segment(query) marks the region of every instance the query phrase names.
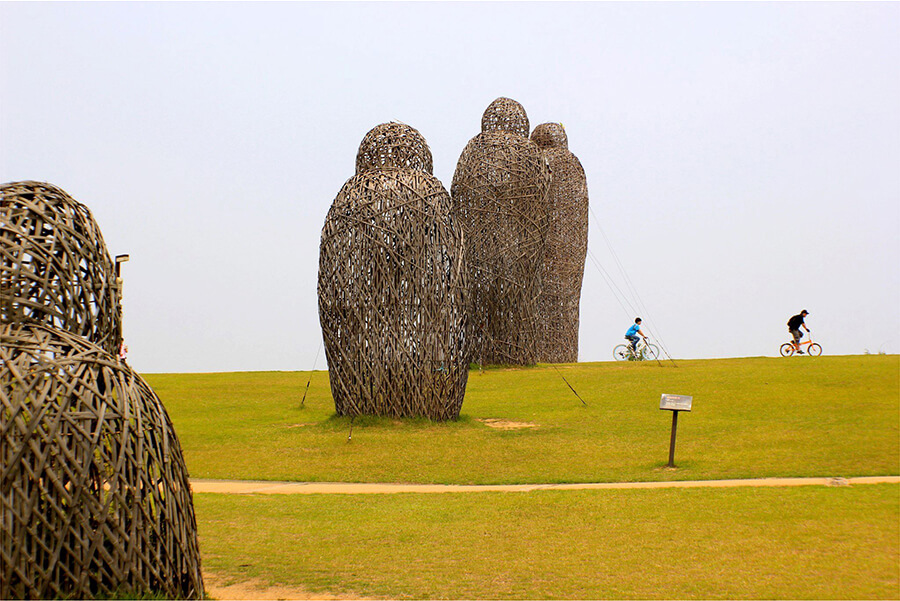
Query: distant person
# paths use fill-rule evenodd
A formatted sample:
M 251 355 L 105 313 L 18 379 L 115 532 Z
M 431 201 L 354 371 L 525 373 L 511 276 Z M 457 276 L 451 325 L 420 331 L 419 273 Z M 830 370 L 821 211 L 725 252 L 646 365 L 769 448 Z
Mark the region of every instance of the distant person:
M 810 332 L 809 328 L 804 324 L 805 317 L 809 314 L 807 310 L 804 309 L 798 314 L 791 317 L 787 323 L 789 331 L 793 338 L 793 342 L 795 350 L 798 354 L 803 354 L 803 352 L 800 348 L 800 340 L 803 336 L 803 334 L 800 330 L 801 327 Z
M 625 338 L 629 340 L 631 343 L 633 351 L 636 353 L 636 346 L 640 339 L 638 335 L 644 338 L 646 342 L 647 337 L 641 330 L 641 325 L 642 321 L 640 317 L 637 317 L 633 325 L 632 324 L 625 334 Z

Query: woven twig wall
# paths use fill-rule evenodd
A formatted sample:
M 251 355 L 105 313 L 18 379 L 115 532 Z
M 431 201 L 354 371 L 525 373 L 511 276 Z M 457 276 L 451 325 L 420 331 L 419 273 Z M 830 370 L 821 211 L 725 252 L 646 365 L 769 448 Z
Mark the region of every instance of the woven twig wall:
M 550 184 L 550 170 L 539 148 L 527 137 L 529 129 L 527 115 L 519 102 L 506 98 L 498 98 L 488 107 L 482 119 L 482 133 L 471 139 L 460 156 L 451 188 L 454 217 L 463 225 L 469 278 L 473 347 L 472 360 L 488 364 L 532 364 L 538 358 L 538 298 L 540 294 L 547 212 L 546 198 Z
M 549 214 L 542 279 L 542 287 L 539 306 L 540 337 L 538 361 L 551 363 L 576 362 L 578 357 L 579 307 L 587 248 L 588 226 L 588 194 L 585 172 L 579 160 L 569 151 L 566 132 L 560 123 L 544 123 L 535 128 L 531 138 L 541 149 L 551 168 L 552 176 L 547 202 Z
M 360 144 L 356 174 L 345 183 L 328 213 L 321 237 L 318 283 L 319 312 L 336 412 L 340 415 L 424 416 L 434 420 L 454 419 L 459 416 L 468 375 L 466 325 L 465 278 L 461 229 L 451 219 L 449 194 L 431 173 L 432 155 L 420 132 L 404 124 L 390 123 L 373 128 Z
M 3 323 L 38 321 L 86 337 L 111 353 L 116 353 L 121 341 L 121 318 L 115 279 L 115 269 L 99 229 L 87 207 L 72 198 L 62 190 L 50 184 L 27 181 L 0 185 L 0 311 Z
M 163 594 L 171 598 L 196 598 L 202 594 L 200 563 L 190 488 L 180 446 L 162 403 L 140 376 L 96 345 L 65 331 L 34 323 L 3 325 L 0 352 L 0 429 L 2 437 L 2 534 L 0 538 L 0 598 L 113 598 L 126 591 Z

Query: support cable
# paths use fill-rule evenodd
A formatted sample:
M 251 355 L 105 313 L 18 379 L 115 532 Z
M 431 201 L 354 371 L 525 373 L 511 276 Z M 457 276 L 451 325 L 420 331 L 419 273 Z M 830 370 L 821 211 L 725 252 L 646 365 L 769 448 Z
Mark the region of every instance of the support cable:
M 304 405 L 310 385 L 312 377 L 322 345 L 322 341 L 320 339 L 320 343 L 316 353 L 312 369 L 310 372 L 309 380 L 308 381 L 300 405 L 300 409 L 304 408 Z
M 628 300 L 628 296 L 622 292 L 621 288 L 616 284 L 591 251 L 588 250 L 589 256 L 613 293 L 623 310 L 628 313 L 625 304 L 633 311 L 629 316 L 637 314 L 644 314 L 650 327 L 654 332 L 654 336 L 659 346 L 671 362 L 677 366 L 660 334 L 658 329 L 632 281 L 625 270 L 623 265 L 604 230 L 600 225 L 600 221 L 590 204 L 589 209 L 597 229 L 600 233 L 615 262 L 626 288 L 634 300 L 634 304 Z M 634 309 L 636 305 L 639 310 Z
M 585 407 L 587 404 L 584 400 L 572 386 L 556 366 L 556 365 L 551 363 L 550 365 L 553 367 L 570 389 L 583 404 Z

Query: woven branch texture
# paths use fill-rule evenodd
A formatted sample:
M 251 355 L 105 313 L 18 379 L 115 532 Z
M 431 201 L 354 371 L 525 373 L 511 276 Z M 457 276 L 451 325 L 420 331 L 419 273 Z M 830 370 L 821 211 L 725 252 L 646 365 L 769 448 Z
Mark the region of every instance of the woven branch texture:
M 550 167 L 552 174 L 547 204 L 549 210 L 542 278 L 542 287 L 539 303 L 539 346 L 538 361 L 551 363 L 578 362 L 579 308 L 587 248 L 588 230 L 588 192 L 585 172 L 578 158 L 569 151 L 566 131 L 560 123 L 544 123 L 535 128 L 530 138 L 540 147 Z
M 118 291 L 115 284 L 115 269 L 99 229 L 88 208 L 55 186 L 41 182 L 26 181 L 0 185 L 0 311 L 3 323 L 38 321 L 85 337 L 113 354 L 117 352 L 121 339 L 121 320 Z
M 163 405 L 141 377 L 98 346 L 77 335 L 36 323 L 3 325 L 0 352 L 0 425 L 2 436 L 2 533 L 0 537 L 0 598 L 113 598 L 124 591 L 163 594 L 170 598 L 196 598 L 202 595 L 200 561 L 190 487 L 181 449 Z
M 319 314 L 336 412 L 340 415 L 422 416 L 435 420 L 456 419 L 460 413 L 468 375 L 468 345 L 466 319 L 466 289 L 461 228 L 452 221 L 450 195 L 432 173 L 432 155 L 420 132 L 404 124 L 388 123 L 372 129 L 360 144 L 356 174 L 345 183 L 330 209 L 321 236 L 318 283 Z
M 471 359 L 482 364 L 533 364 L 539 356 L 539 300 L 548 220 L 547 199 L 551 178 L 549 167 L 537 145 L 528 138 L 529 126 L 524 108 L 517 101 L 499 97 L 487 108 L 482 119 L 482 132 L 470 140 L 460 156 L 452 184 L 453 216 L 463 225 L 470 294 L 470 315 L 473 344 Z

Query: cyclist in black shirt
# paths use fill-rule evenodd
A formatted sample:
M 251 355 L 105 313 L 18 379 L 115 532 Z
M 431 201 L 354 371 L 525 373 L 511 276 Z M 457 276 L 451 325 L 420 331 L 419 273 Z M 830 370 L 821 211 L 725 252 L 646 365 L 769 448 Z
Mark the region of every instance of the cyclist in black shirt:
M 803 354 L 803 352 L 800 348 L 799 342 L 803 335 L 799 328 L 803 327 L 808 332 L 810 332 L 809 328 L 805 325 L 804 320 L 809 313 L 804 309 L 797 315 L 792 316 L 787 323 L 788 328 L 790 333 L 793 337 L 793 342 L 795 350 L 798 354 Z

